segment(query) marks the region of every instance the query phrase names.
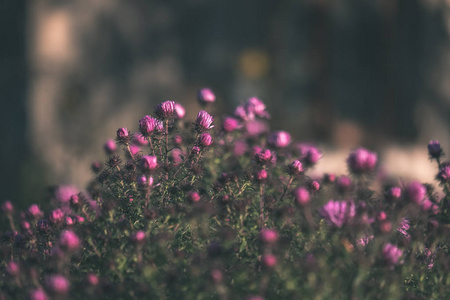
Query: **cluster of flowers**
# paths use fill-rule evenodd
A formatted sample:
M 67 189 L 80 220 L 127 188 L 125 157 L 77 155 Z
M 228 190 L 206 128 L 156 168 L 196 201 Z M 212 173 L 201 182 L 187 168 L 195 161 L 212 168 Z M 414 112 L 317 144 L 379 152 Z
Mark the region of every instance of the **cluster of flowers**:
M 264 103 L 255 96 L 237 107 L 232 115 L 225 116 L 218 127 L 208 111 L 217 98 L 210 89 L 201 89 L 197 98 L 204 107 L 194 122 L 184 121 L 185 110 L 178 102 L 166 101 L 154 107 L 154 116 L 146 115 L 137 122 L 137 132 L 131 132 L 126 127 L 118 128 L 116 138 L 105 143 L 106 163 L 94 162 L 91 168 L 97 176 L 83 192 L 69 185 L 56 188 L 52 201 L 53 210 L 44 213 L 36 203 L 18 213 L 10 200 L 1 205 L 9 227 L 2 233 L 1 256 L 4 275 L 0 279 L 0 298 L 59 299 L 126 299 L 142 297 L 153 299 L 254 299 L 343 298 L 450 298 L 449 216 L 450 204 L 450 163 L 441 161 L 444 155 L 439 143 L 433 140 L 428 146 L 430 159 L 436 161 L 439 169 L 436 179 L 441 188 L 436 192 L 434 186 L 415 181 L 403 182 L 384 176 L 377 176 L 378 157 L 375 153 L 360 147 L 350 153 L 347 160 L 348 172 L 311 176 L 309 171 L 321 158 L 322 152 L 312 144 L 296 143 L 287 131 L 269 131 L 269 114 Z

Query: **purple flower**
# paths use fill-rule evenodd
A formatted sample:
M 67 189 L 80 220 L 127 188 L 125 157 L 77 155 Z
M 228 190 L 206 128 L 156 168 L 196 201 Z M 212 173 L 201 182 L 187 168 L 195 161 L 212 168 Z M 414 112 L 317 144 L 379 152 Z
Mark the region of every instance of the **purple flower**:
M 200 104 L 203 105 L 209 104 L 215 102 L 216 98 L 215 95 L 211 89 L 207 88 L 203 88 L 199 90 L 197 98 Z
M 421 183 L 417 181 L 414 181 L 408 185 L 406 189 L 406 194 L 408 199 L 412 202 L 416 204 L 421 204 L 426 195 L 426 189 Z
M 340 228 L 345 224 L 351 221 L 354 216 L 356 212 L 354 203 L 345 201 L 335 201 L 331 200 L 319 210 L 320 213 L 330 225 Z
M 345 175 L 343 175 L 339 177 L 338 178 L 336 181 L 336 185 L 339 192 L 343 194 L 347 192 L 351 189 L 352 185 L 351 179 L 347 176 Z
M 200 132 L 208 130 L 214 127 L 215 126 L 211 124 L 214 120 L 212 116 L 210 115 L 205 111 L 200 111 L 198 114 L 196 121 L 196 130 Z
M 225 117 L 225 120 L 224 118 L 222 126 L 224 130 L 224 131 L 229 133 L 234 131 L 235 130 L 239 127 L 239 121 L 236 119 L 232 117 Z
M 59 240 L 59 244 L 61 248 L 70 251 L 75 251 L 79 249 L 80 245 L 80 241 L 79 237 L 72 231 L 70 230 L 66 230 L 62 232 L 62 233 Z
M 303 168 L 302 163 L 298 160 L 294 160 L 288 167 L 288 173 L 291 175 L 297 175 L 303 172 Z
M 56 200 L 60 203 L 69 203 L 72 196 L 80 193 L 78 189 L 74 186 L 70 185 L 60 185 L 56 190 L 54 194 Z
M 389 243 L 388 243 L 384 245 L 382 252 L 383 257 L 388 265 L 392 267 L 398 264 L 399 260 L 403 253 L 400 249 L 393 245 Z
M 276 266 L 277 262 L 277 258 L 275 255 L 271 254 L 264 254 L 266 255 L 262 255 L 261 259 L 263 266 L 265 266 L 267 268 L 273 268 Z
M 199 145 L 203 147 L 209 147 L 213 142 L 211 135 L 208 133 L 202 133 L 200 137 L 199 138 Z
M 180 104 L 179 103 L 175 103 L 175 113 L 177 118 L 179 119 L 183 119 L 185 115 L 186 111 L 185 113 L 185 108 Z
M 443 163 L 442 163 L 439 169 L 439 171 L 436 177 L 436 179 L 440 181 L 443 184 L 447 182 L 450 182 L 450 162 L 445 162 Z
M 200 201 L 200 197 L 201 198 L 198 192 L 196 191 L 190 191 L 190 193 L 189 191 L 187 195 L 188 197 L 188 201 L 192 203 L 194 203 Z
M 104 149 L 107 154 L 112 154 L 117 150 L 117 146 L 114 140 L 113 139 L 109 139 L 104 145 Z
M 169 159 L 176 165 L 182 162 L 183 160 L 184 159 L 180 156 L 184 156 L 184 154 L 182 150 L 178 148 L 174 148 L 170 153 L 170 155 Z
M 399 187 L 391 187 L 388 192 L 387 197 L 391 200 L 398 200 L 401 196 L 401 188 Z
M 246 110 L 244 106 L 240 105 L 238 106 L 237 106 L 234 112 L 234 115 L 235 117 L 244 121 L 246 121 L 254 119 L 254 115 L 252 114 L 248 115 Z
M 289 133 L 285 131 L 275 131 L 268 136 L 268 144 L 276 148 L 284 148 L 284 147 L 288 146 L 291 141 L 291 137 Z
M 165 119 L 173 117 L 176 113 L 175 108 L 175 102 L 173 101 L 165 101 L 155 106 L 154 111 L 155 115 L 160 119 Z
M 143 156 L 141 159 L 141 167 L 142 171 L 147 173 L 150 172 L 151 172 L 158 168 L 157 157 L 155 156 Z
M 359 148 L 351 152 L 347 160 L 347 164 L 350 171 L 355 174 L 359 174 L 366 173 L 372 171 L 375 167 L 377 160 L 377 156 L 375 153 L 371 152 L 363 148 Z
M 302 187 L 299 187 L 294 190 L 294 195 L 296 202 L 299 206 L 303 206 L 307 205 L 310 201 L 310 194 L 308 190 L 306 188 Z
M 148 115 L 145 116 L 139 120 L 139 129 L 142 134 L 144 137 L 148 137 L 152 135 L 157 128 L 157 120 L 153 118 Z
M 436 140 L 431 140 L 433 141 L 430 141 L 427 147 L 428 149 L 428 153 L 430 157 L 430 158 L 434 158 L 437 159 L 441 157 L 443 153 L 440 143 Z
M 313 181 L 312 183 L 311 181 L 310 187 L 311 191 L 315 192 L 319 191 L 320 187 L 320 185 L 318 181 Z

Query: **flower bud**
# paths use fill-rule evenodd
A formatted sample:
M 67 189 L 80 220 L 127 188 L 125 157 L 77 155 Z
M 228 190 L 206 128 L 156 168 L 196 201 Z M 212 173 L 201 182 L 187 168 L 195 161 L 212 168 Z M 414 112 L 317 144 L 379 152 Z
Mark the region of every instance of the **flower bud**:
M 223 275 L 221 271 L 217 269 L 213 269 L 215 270 L 212 270 L 210 276 L 211 274 L 211 280 L 212 278 L 213 282 L 218 283 L 222 281 L 223 279 Z
M 29 294 L 30 300 L 47 300 L 49 299 L 47 295 L 42 288 L 39 288 L 31 290 Z
M 255 155 L 255 159 L 258 163 L 262 164 L 266 164 L 270 162 L 272 158 L 273 155 L 271 151 L 267 149 L 265 150 L 264 150 Z
M 232 132 L 237 129 L 239 125 L 239 121 L 236 119 L 232 117 L 225 117 L 225 118 L 223 121 L 222 127 L 224 131 L 228 133 Z
M 202 133 L 199 139 L 199 144 L 203 147 L 209 147 L 213 142 L 211 135 L 208 133 Z
M 354 151 L 350 153 L 349 157 L 347 159 L 347 164 L 350 171 L 355 174 L 360 174 L 370 172 L 374 170 L 377 160 L 377 155 L 363 148 L 359 148 Z
M 87 281 L 89 284 L 89 285 L 93 286 L 97 286 L 99 282 L 99 281 L 98 277 L 94 274 L 93 273 L 89 273 L 87 276 Z
M 431 140 L 433 141 L 430 141 L 427 147 L 428 149 L 428 153 L 430 158 L 438 159 L 439 158 L 443 155 L 443 152 L 440 144 L 439 141 L 435 140 Z
M 37 204 L 33 204 L 29 207 L 28 212 L 28 214 L 33 218 L 41 218 L 43 216 L 43 212 L 42 212 Z
M 202 132 L 210 129 L 214 127 L 212 124 L 212 123 L 214 120 L 212 116 L 210 115 L 205 111 L 200 111 L 198 114 L 195 125 L 198 132 Z
M 426 195 L 426 189 L 421 183 L 417 181 L 414 181 L 408 185 L 406 189 L 406 193 L 408 200 L 416 204 L 421 204 Z
M 185 109 L 181 104 L 177 103 L 175 103 L 175 108 L 174 106 L 175 112 L 175 116 L 179 119 L 183 119 L 185 116 Z
M 46 284 L 47 288 L 55 294 L 59 294 L 61 295 L 66 294 L 69 290 L 70 285 L 69 281 L 63 276 L 61 275 L 52 275 L 46 277 Z
M 269 254 L 266 254 L 261 257 L 262 262 L 263 266 L 270 269 L 275 267 L 277 263 L 277 259 L 275 255 Z
M 312 192 L 316 192 L 319 191 L 320 187 L 320 186 L 319 182 L 315 181 L 314 181 L 313 182 L 312 181 L 310 185 L 310 189 Z
M 273 244 L 277 242 L 278 240 L 278 232 L 274 229 L 262 229 L 260 234 L 261 240 L 265 243 L 269 244 Z
M 268 175 L 267 171 L 265 169 L 261 169 L 263 170 L 258 171 L 255 176 L 257 180 L 257 181 L 262 182 L 263 182 L 267 179 Z
M 6 266 L 6 272 L 11 276 L 15 276 L 19 275 L 19 266 L 16 262 L 12 261 L 10 261 Z
M 144 137 L 148 137 L 152 135 L 155 131 L 157 128 L 158 123 L 156 119 L 153 118 L 148 115 L 145 116 L 139 120 L 139 129 L 142 134 Z
M 291 175 L 297 175 L 303 172 L 303 167 L 302 163 L 298 160 L 294 160 L 288 167 L 288 173 Z
M 128 144 L 130 140 L 130 134 L 127 128 L 126 127 L 122 127 L 117 130 L 117 140 L 119 143 L 120 144 Z
M 175 145 L 180 146 L 183 142 L 183 140 L 181 136 L 180 135 L 176 135 L 173 139 Z
M 14 210 L 14 208 L 10 200 L 6 200 L 8 201 L 3 202 L 1 207 L 3 212 L 7 214 L 11 214 Z
M 131 238 L 132 242 L 133 242 L 138 245 L 142 245 L 145 244 L 146 236 L 145 232 L 141 230 L 139 231 L 138 231 L 134 234 L 133 234 Z
M 100 162 L 96 161 L 92 163 L 91 167 L 92 171 L 96 174 L 100 171 L 102 166 Z
M 66 230 L 62 232 L 62 233 L 59 240 L 59 244 L 61 248 L 66 250 L 69 251 L 75 251 L 79 249 L 80 247 L 80 240 L 76 234 L 72 231 L 70 230 Z
M 175 111 L 175 102 L 173 101 L 165 101 L 155 106 L 154 111 L 155 115 L 160 119 L 167 119 L 172 117 L 175 116 L 176 112 Z
M 189 193 L 188 191 L 187 198 L 188 196 L 188 201 L 192 203 L 199 202 L 200 200 L 200 196 L 198 192 L 194 191 L 190 191 Z
M 49 216 L 49 220 L 54 224 L 58 224 L 62 222 L 64 217 L 64 213 L 60 210 L 62 209 L 56 209 L 51 212 Z
M 384 245 L 382 252 L 383 257 L 388 265 L 392 267 L 398 264 L 399 260 L 403 253 L 400 249 L 393 245 L 389 243 Z

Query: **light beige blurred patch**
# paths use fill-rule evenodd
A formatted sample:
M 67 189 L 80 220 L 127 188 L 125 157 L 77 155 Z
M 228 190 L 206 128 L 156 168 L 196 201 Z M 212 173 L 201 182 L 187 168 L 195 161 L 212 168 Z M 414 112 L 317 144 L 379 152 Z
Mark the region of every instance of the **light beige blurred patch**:
M 239 69 L 244 75 L 250 79 L 258 79 L 263 77 L 267 75 L 269 70 L 269 58 L 266 52 L 261 50 L 255 49 L 247 49 L 240 53 L 239 60 Z

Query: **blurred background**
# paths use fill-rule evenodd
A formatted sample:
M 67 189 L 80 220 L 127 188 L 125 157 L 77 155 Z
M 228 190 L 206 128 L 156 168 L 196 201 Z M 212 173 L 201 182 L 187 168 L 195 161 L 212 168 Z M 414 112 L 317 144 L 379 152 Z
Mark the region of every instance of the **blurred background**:
M 0 120 L 2 135 L 0 181 L 2 201 L 9 198 L 19 206 L 48 200 L 48 186 L 71 183 L 81 188 L 92 178 L 90 167 L 91 161 L 104 159 L 102 146 L 122 125 L 137 131 L 137 122 L 142 116 L 153 112 L 153 105 L 169 99 L 179 102 L 187 108 L 187 118 L 193 118 L 198 111 L 196 95 L 198 89 L 207 85 L 215 91 L 219 108 L 231 114 L 233 107 L 252 96 L 258 96 L 268 105 L 273 130 L 287 129 L 297 140 L 317 143 L 326 154 L 316 169 L 343 173 L 349 149 L 362 145 L 378 152 L 384 169 L 406 179 L 412 177 L 431 182 L 436 168 L 428 162 L 425 145 L 432 139 L 439 139 L 445 150 L 450 151 L 450 1 L 446 0 L 216 0 L 155 1 L 149 0 L 120 1 L 116 0 L 1 0 L 0 5 L 0 96 L 2 102 Z

